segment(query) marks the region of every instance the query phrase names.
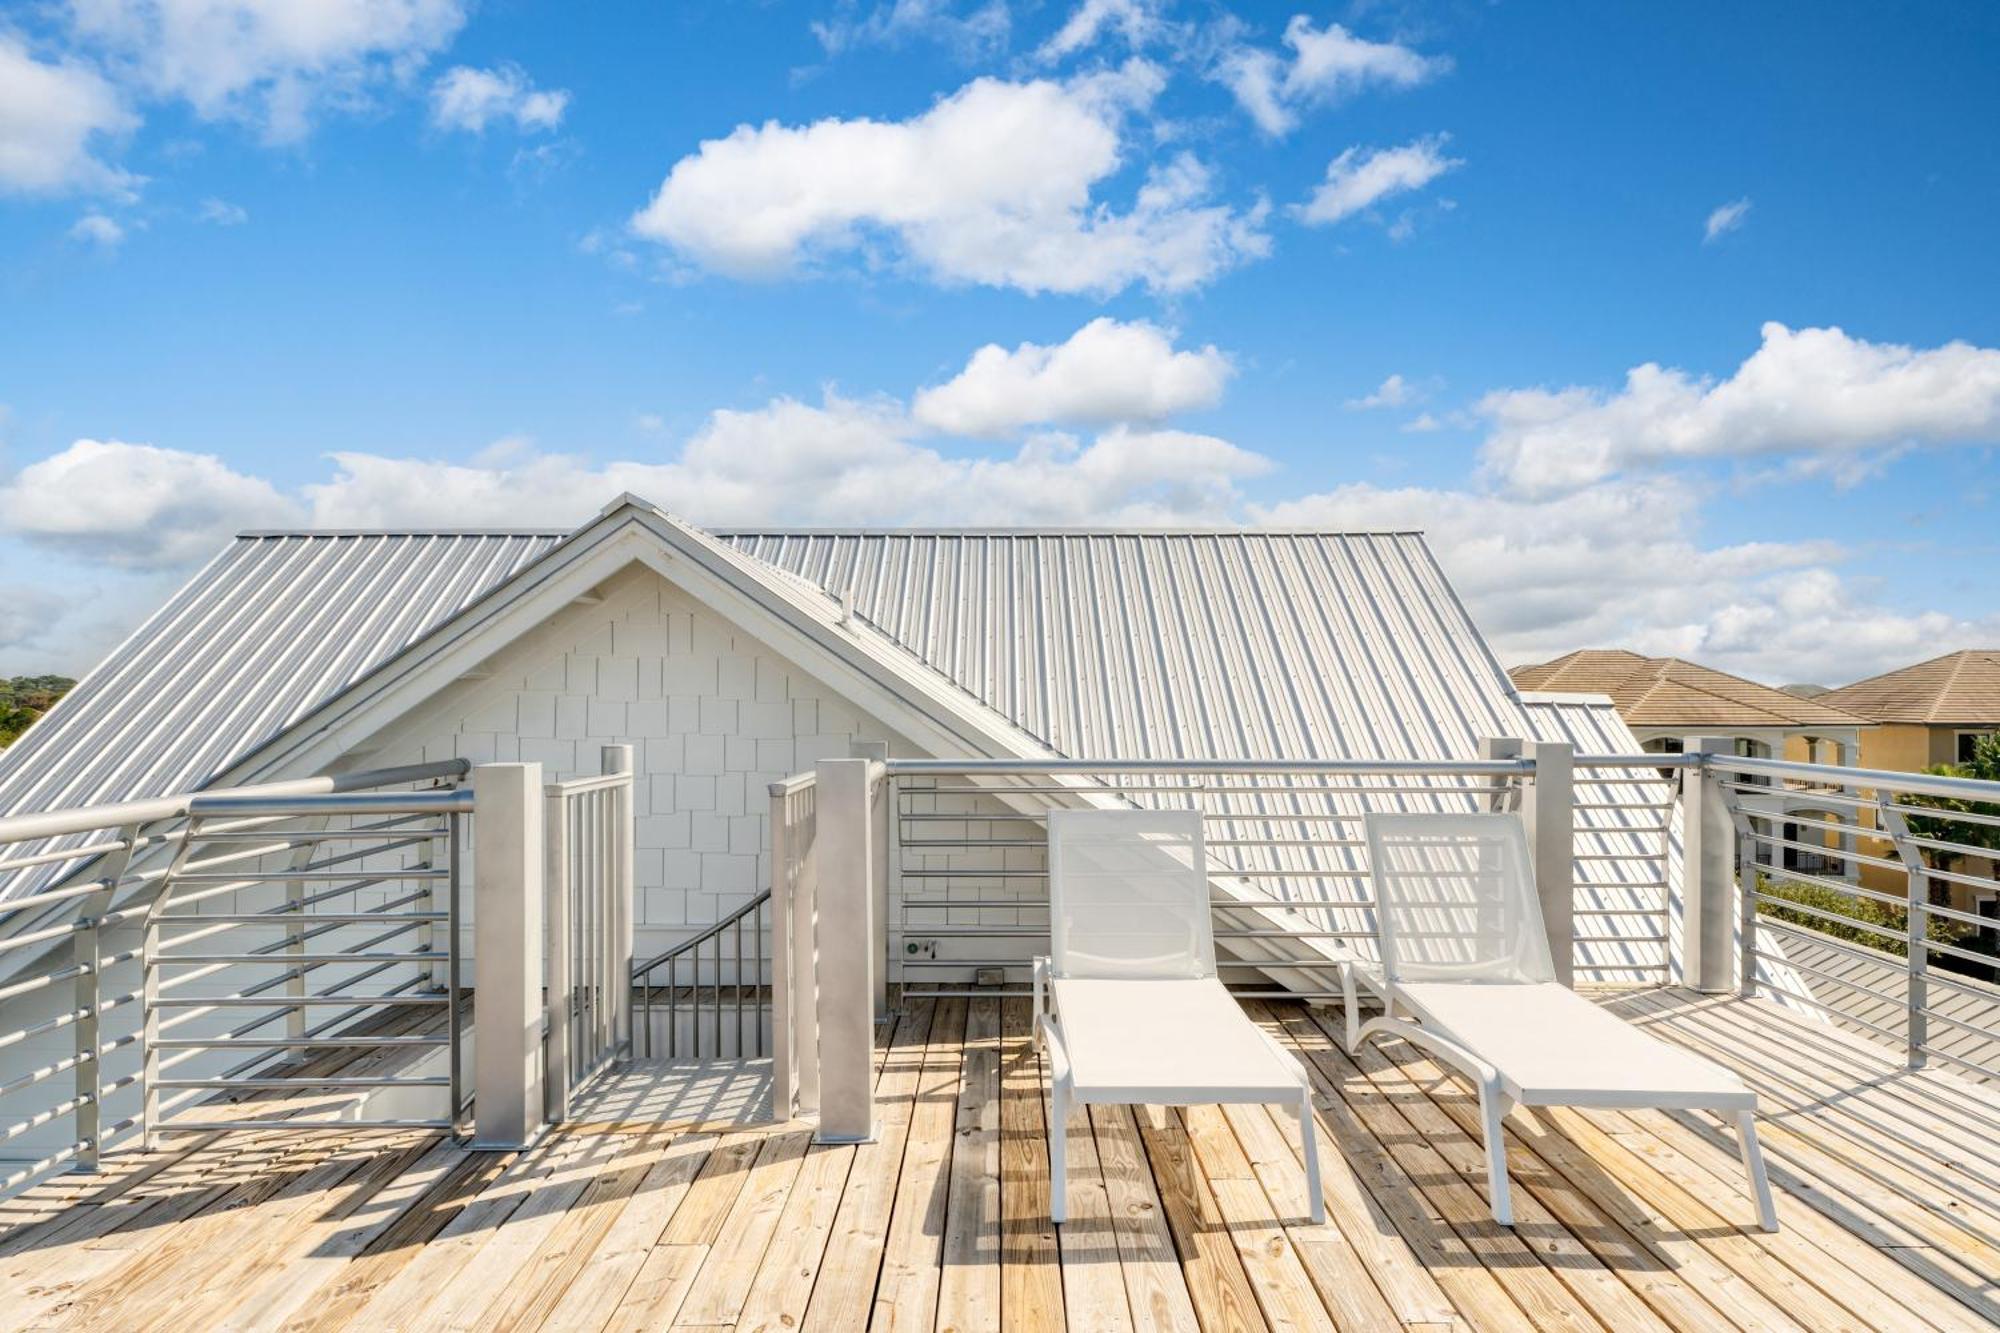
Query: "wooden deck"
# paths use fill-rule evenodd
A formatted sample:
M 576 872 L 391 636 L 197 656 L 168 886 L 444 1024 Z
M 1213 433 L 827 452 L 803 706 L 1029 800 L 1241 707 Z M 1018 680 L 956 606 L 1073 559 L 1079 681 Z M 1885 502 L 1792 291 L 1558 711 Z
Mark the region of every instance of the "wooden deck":
M 239 1134 L 119 1157 L 101 1177 L 63 1177 L 0 1209 L 0 1324 L 10 1328 L 175 1329 L 943 1329 L 1136 1328 L 1977 1329 L 2000 1318 L 2000 1106 L 1991 1090 L 1936 1073 L 1911 1075 L 1861 1040 L 1759 1004 L 1648 990 L 1604 999 L 1617 1013 L 1738 1068 L 1758 1087 L 1783 1232 L 1754 1231 L 1730 1135 L 1705 1114 L 1515 1112 L 1509 1148 L 1520 1226 L 1507 1231 L 1488 1220 L 1472 1093 L 1400 1042 L 1348 1059 L 1330 1037 L 1340 1015 L 1288 1004 L 1252 1010 L 1307 1059 L 1319 1083 L 1329 1222 L 1307 1226 L 1293 1132 L 1265 1109 L 1094 1108 L 1071 1121 L 1071 1223 L 1048 1224 L 1044 1085 L 1029 1042 L 1027 1003 L 988 999 L 911 1002 L 882 1033 L 880 1140 L 860 1147 L 814 1147 L 802 1125 L 754 1125 L 763 1072 L 754 1064 L 703 1071 L 699 1085 L 645 1069 L 601 1087 L 568 1128 L 521 1155 L 472 1152 L 431 1137 Z

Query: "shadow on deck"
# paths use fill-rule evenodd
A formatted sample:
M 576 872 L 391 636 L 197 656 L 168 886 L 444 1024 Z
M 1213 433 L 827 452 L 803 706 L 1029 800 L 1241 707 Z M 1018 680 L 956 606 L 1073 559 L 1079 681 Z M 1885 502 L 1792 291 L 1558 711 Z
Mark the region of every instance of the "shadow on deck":
M 1496 1228 L 1487 1215 L 1473 1092 L 1399 1042 L 1347 1057 L 1335 1042 L 1339 1011 L 1266 1003 L 1251 1010 L 1308 1060 L 1318 1084 L 1329 1222 L 1307 1226 L 1294 1133 L 1264 1108 L 1092 1108 L 1071 1120 L 1071 1223 L 1048 1224 L 1044 1089 L 1022 1000 L 910 1001 L 881 1033 L 880 1138 L 863 1146 L 812 1146 L 808 1126 L 766 1123 L 767 1066 L 632 1067 L 592 1089 L 564 1128 L 522 1155 L 472 1152 L 432 1136 L 244 1133 L 118 1156 L 100 1177 L 62 1177 L 0 1208 L 0 1324 L 10 1328 L 862 1328 L 1396 1328 L 1988 1328 L 2000 1311 L 2000 1105 L 1992 1091 L 1938 1072 L 1911 1073 L 1867 1042 L 1761 1003 L 1651 989 L 1602 996 L 1623 1017 L 1735 1067 L 1757 1088 L 1783 1232 L 1754 1230 L 1729 1130 L 1704 1113 L 1516 1111 L 1508 1123 L 1518 1227 Z

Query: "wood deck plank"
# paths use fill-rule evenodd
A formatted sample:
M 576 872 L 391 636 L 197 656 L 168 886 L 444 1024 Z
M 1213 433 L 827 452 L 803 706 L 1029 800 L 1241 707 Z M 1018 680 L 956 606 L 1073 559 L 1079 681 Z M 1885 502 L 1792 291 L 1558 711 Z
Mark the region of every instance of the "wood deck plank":
M 1000 1328 L 1002 1295 L 1001 1288 L 1000 1023 L 1000 1000 L 980 996 L 969 1001 L 949 1174 L 936 1320 L 939 1333 L 969 1333 Z
M 1231 1333 L 1268 1328 L 1256 1293 L 1218 1206 L 1199 1168 L 1180 1119 L 1172 1108 L 1147 1106 L 1135 1109 L 1135 1121 L 1180 1260 L 1198 1321 L 1204 1333 Z
M 1030 1041 L 1031 1005 L 1027 999 L 1009 999 L 1002 1003 L 1000 1059 L 1001 1113 L 1001 1311 L 1006 1327 L 1060 1330 L 1066 1327 L 1062 1268 L 1057 1228 L 1051 1218 L 1048 1144 L 1040 1061 Z M 1123 1305 L 1122 1284 L 1114 1293 L 1117 1303 Z
M 1309 1068 L 1321 1127 L 1327 1224 L 1307 1223 L 1297 1131 L 1285 1107 L 1090 1108 L 1070 1120 L 1070 1221 L 1058 1231 L 1048 1221 L 1046 1072 L 1029 1046 L 1026 1003 L 989 997 L 912 1002 L 878 1031 L 878 1141 L 814 1149 L 801 1122 L 688 1133 L 648 1119 L 559 1127 L 527 1154 L 475 1153 L 441 1139 L 241 1132 L 113 1158 L 101 1181 L 45 1182 L 10 1212 L 22 1221 L 0 1236 L 0 1327 L 199 1328 L 225 1333 L 314 1328 L 637 1330 L 1070 1327 L 1079 1329 L 1444 1328 L 1933 1328 L 1962 1333 L 2000 1322 L 2000 1241 L 1988 1177 L 1998 1149 L 1974 1139 L 2000 1123 L 1991 1092 L 1938 1072 L 1910 1074 L 1850 1033 L 1826 1032 L 1764 1003 L 1661 991 L 1605 1000 L 1659 1036 L 1735 1067 L 1766 1097 L 1766 1143 L 1786 1229 L 1772 1236 L 1753 1229 L 1730 1128 L 1701 1113 L 1516 1109 L 1505 1124 L 1519 1229 L 1491 1227 L 1474 1089 L 1404 1043 L 1380 1043 L 1350 1061 L 1336 1046 L 1333 1014 L 1283 1002 L 1245 1006 Z M 647 1067 L 604 1106 L 685 1105 L 670 1067 Z
M 1096 1106 L 1089 1108 L 1099 1169 L 1103 1178 L 1117 1260 L 1134 1329 L 1159 1333 L 1197 1333 L 1200 1328 L 1186 1278 L 1179 1264 L 1163 1206 L 1149 1170 L 1130 1106 Z
M 882 1333 L 929 1332 L 937 1317 L 948 1189 L 950 1184 L 968 1008 L 964 998 L 954 997 L 938 1001 L 910 1120 L 900 1173 L 897 1179 L 868 1320 L 869 1327 Z

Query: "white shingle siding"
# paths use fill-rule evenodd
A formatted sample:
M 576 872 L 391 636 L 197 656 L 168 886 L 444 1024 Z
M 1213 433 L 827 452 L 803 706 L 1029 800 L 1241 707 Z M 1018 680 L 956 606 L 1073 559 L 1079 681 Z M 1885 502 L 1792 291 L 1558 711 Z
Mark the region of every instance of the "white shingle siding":
M 597 772 L 603 744 L 631 743 L 635 752 L 637 917 L 641 951 L 655 948 L 744 904 L 769 882 L 766 786 L 825 757 L 845 757 L 855 739 L 890 740 L 888 728 L 864 716 L 812 677 L 652 573 L 634 566 L 601 586 L 602 601 L 573 603 L 485 662 L 477 679 L 462 680 L 379 732 L 380 747 L 366 753 L 366 765 L 447 758 L 541 762 L 550 780 Z

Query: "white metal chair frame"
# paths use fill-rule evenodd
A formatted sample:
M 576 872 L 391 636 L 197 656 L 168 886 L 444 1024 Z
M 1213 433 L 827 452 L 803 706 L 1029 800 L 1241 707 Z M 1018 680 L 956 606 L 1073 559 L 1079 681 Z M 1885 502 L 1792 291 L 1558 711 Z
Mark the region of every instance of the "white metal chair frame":
M 1345 1045 L 1350 1055 L 1371 1038 L 1388 1034 L 1409 1040 L 1469 1077 L 1478 1088 L 1492 1214 L 1496 1223 L 1512 1226 L 1513 1218 L 1505 1154 L 1504 1118 L 1513 1104 L 1688 1109 L 1709 1109 L 1734 1116 L 1739 1151 L 1763 1231 L 1778 1231 L 1775 1207 L 1755 1129 L 1755 1096 L 1746 1087 L 1739 1096 L 1700 1098 L 1665 1090 L 1653 1097 L 1629 1091 L 1599 1098 L 1577 1091 L 1552 1096 L 1521 1085 L 1442 1024 L 1424 1013 L 1400 987 L 1395 960 L 1395 938 L 1386 906 L 1387 878 L 1381 873 L 1383 842 L 1397 832 L 1459 828 L 1509 840 L 1512 873 L 1505 876 L 1507 891 L 1515 896 L 1510 908 L 1521 913 L 1538 936 L 1546 961 L 1546 940 L 1524 830 L 1513 814 L 1368 814 L 1365 821 L 1382 964 L 1378 971 L 1355 959 L 1340 964 L 1345 1014 Z M 1383 1015 L 1363 1021 L 1358 1015 L 1359 986 L 1364 986 L 1382 1001 Z M 1493 981 L 1484 985 L 1505 986 L 1519 982 Z
M 1049 888 L 1054 953 L 1033 960 L 1034 1030 L 1036 1049 L 1046 1051 L 1050 1064 L 1051 1112 L 1048 1128 L 1051 1171 L 1051 1217 L 1058 1225 L 1066 1220 L 1066 1128 L 1071 1105 L 1114 1104 L 1194 1105 L 1291 1103 L 1298 1118 L 1311 1220 L 1316 1224 L 1325 1220 L 1311 1082 L 1298 1060 L 1248 1018 L 1220 982 L 1215 966 L 1201 816 L 1198 811 L 1078 811 L 1052 811 L 1049 820 Z M 1258 1042 L 1278 1061 L 1269 1083 L 1120 1085 L 1108 1088 L 1093 1087 L 1090 1077 L 1079 1078 L 1063 1026 L 1060 997 L 1063 980 L 1083 980 L 1071 968 L 1109 973 L 1090 980 L 1144 984 L 1158 980 L 1213 988 L 1216 1016 L 1233 1015 L 1246 1041 Z M 1157 838 L 1185 849 L 1155 859 L 1174 861 L 1171 876 L 1189 899 L 1164 923 L 1169 932 L 1178 927 L 1188 948 L 1150 958 L 1115 960 L 1096 968 L 1082 962 L 1065 909 L 1065 840 L 1072 835 L 1109 830 L 1134 840 Z M 1142 923 L 1147 905 L 1136 895 L 1126 915 Z M 1195 992 L 1196 1003 L 1207 1007 L 1207 995 Z

